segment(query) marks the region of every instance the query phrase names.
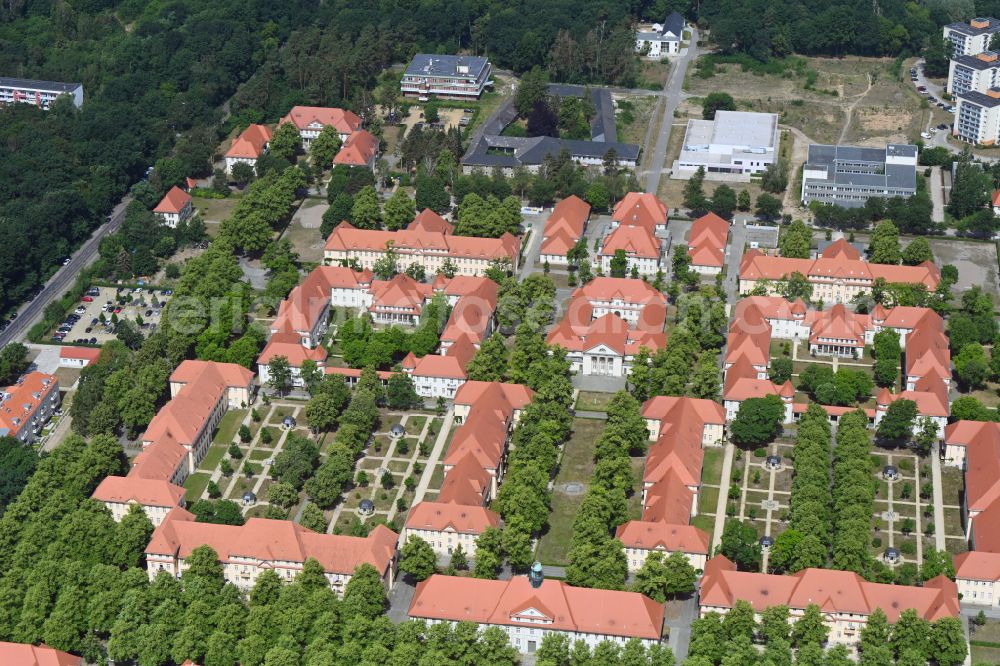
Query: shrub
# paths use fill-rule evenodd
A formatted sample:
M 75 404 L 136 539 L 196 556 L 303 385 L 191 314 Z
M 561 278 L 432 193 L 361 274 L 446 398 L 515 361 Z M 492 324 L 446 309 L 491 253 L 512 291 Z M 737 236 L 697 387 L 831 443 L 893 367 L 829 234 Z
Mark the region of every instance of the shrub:
M 904 541 L 899 544 L 899 549 L 902 554 L 907 555 L 914 555 L 916 551 L 916 547 L 914 541 Z
M 761 458 L 765 458 L 768 453 L 766 447 L 760 447 L 754 450 L 754 456 Z
M 882 545 L 882 541 L 881 537 L 877 536 L 875 536 L 871 541 L 872 547 L 875 548 L 880 548 Z

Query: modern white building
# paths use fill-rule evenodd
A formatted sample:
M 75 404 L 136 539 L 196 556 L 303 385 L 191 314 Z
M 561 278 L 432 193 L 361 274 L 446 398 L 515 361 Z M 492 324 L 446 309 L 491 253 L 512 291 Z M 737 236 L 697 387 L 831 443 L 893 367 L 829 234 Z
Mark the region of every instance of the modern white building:
M 850 146 L 824 145 L 811 144 L 808 149 L 808 157 L 803 171 L 801 201 L 806 204 L 815 201 L 847 207 L 862 207 L 869 198 L 909 197 L 916 193 L 917 148 L 913 145 L 901 144 L 888 144 L 884 149 Z
M 60 96 L 67 95 L 71 97 L 74 105 L 78 108 L 82 107 L 83 101 L 83 83 L 70 83 L 0 77 L 0 104 L 23 103 L 32 104 L 44 110 L 48 110 L 51 104 Z
M 993 35 L 1000 31 L 1000 21 L 991 17 L 976 17 L 965 23 L 961 22 L 953 23 L 943 27 L 943 38 L 951 44 L 952 50 L 952 57 L 965 56 L 974 56 L 987 50 Z
M 719 110 L 714 120 L 689 119 L 677 167 L 680 171 L 694 171 L 703 166 L 707 172 L 737 174 L 751 174 L 763 172 L 776 158 L 779 138 L 777 114 Z
M 636 53 L 655 60 L 665 55 L 677 55 L 680 51 L 680 46 L 686 24 L 684 17 L 674 10 L 666 19 L 663 24 L 652 24 L 648 30 L 639 30 L 636 34 Z
M 952 131 L 953 136 L 969 143 L 991 146 L 996 144 L 1000 137 L 1000 88 L 994 87 L 983 93 L 972 90 L 957 95 L 957 108 Z
M 992 51 L 985 51 L 974 56 L 960 56 L 950 60 L 949 71 L 946 89 L 948 93 L 954 95 L 964 93 L 971 90 L 983 93 L 994 87 L 1000 86 L 1000 54 Z
M 401 92 L 406 96 L 427 100 L 432 95 L 440 98 L 453 99 L 478 99 L 488 85 L 492 85 L 490 64 L 486 57 L 458 55 L 416 54 L 405 71 L 400 84 Z

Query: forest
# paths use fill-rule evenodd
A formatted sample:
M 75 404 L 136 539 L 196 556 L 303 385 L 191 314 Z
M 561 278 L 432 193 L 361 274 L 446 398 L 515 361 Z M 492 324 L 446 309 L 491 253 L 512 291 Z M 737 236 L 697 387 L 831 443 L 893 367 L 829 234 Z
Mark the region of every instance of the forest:
M 499 0 L 378 0 L 373 2 L 294 0 L 290 2 L 91 0 L 70 3 L 47 0 L 10 0 L 0 5 L 0 75 L 84 83 L 85 101 L 81 111 L 62 102 L 46 113 L 33 108 L 0 108 L 0 226 L 7 241 L 0 250 L 0 313 L 24 301 L 103 220 L 114 204 L 159 159 L 172 154 L 188 175 L 208 175 L 213 148 L 225 132 L 251 121 L 274 121 L 294 104 L 341 105 L 358 110 L 372 108 L 371 92 L 385 66 L 405 61 L 419 50 L 445 53 L 463 50 L 488 56 L 497 68 L 523 72 L 539 64 L 556 80 L 634 85 L 639 64 L 631 51 L 634 20 L 660 20 L 675 9 L 710 30 L 721 51 L 746 54 L 762 61 L 794 52 L 821 55 L 893 55 L 918 52 L 932 42 L 944 22 L 1000 11 L 999 0 L 886 0 L 875 5 L 865 0 L 582 0 L 525 0 L 516 4 Z

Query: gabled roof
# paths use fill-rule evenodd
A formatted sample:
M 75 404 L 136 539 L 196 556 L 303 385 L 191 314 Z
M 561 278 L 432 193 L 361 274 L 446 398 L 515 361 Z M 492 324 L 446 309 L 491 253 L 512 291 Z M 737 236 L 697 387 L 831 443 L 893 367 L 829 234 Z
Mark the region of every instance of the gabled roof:
M 60 358 L 71 359 L 79 359 L 84 360 L 88 363 L 96 362 L 99 358 L 102 350 L 99 348 L 72 346 L 62 346 L 60 349 Z
M 654 194 L 642 192 L 629 192 L 616 204 L 613 210 L 612 219 L 624 225 L 640 226 L 653 233 L 656 227 L 665 225 L 668 218 L 668 213 L 666 204 L 658 199 Z
M 374 281 L 371 286 L 372 298 L 371 310 L 377 310 L 383 308 L 403 308 L 415 314 L 419 314 L 426 299 L 430 298 L 432 290 L 430 285 L 419 283 L 404 273 L 398 273 L 388 281 Z
M 430 231 L 407 229 L 393 232 L 380 230 L 366 230 L 358 229 L 346 222 L 342 222 L 331 233 L 324 248 L 329 251 L 353 252 L 358 251 L 385 252 L 387 243 L 392 243 L 393 249 L 402 255 L 418 252 L 439 252 L 447 256 L 489 260 L 506 258 L 512 261 L 519 255 L 520 242 L 516 237 L 508 233 L 503 234 L 499 239 L 458 236 Z
M 610 302 L 619 300 L 629 305 L 638 306 L 657 304 L 665 307 L 667 303 L 666 296 L 644 280 L 639 279 L 599 276 L 574 291 L 572 295 L 574 299 L 580 297 L 585 298 L 589 303 Z
M 514 410 L 524 409 L 530 402 L 535 393 L 529 388 L 519 384 L 495 382 L 473 381 L 466 381 L 457 391 L 453 402 L 457 405 L 477 405 L 481 399 L 491 401 L 496 400 L 495 395 L 502 396 L 504 403 Z M 483 401 L 483 405 L 490 404 Z
M 635 548 L 649 550 L 663 550 L 669 553 L 678 551 L 687 554 L 698 554 L 707 555 L 709 551 L 709 535 L 702 530 L 688 524 L 673 524 L 661 521 L 631 520 L 617 527 L 615 536 L 627 548 Z
M 860 252 L 845 239 L 841 238 L 834 241 L 823 250 L 820 256 L 830 259 L 860 260 Z
M 339 108 L 335 108 L 308 106 L 294 106 L 278 123 L 291 122 L 300 130 L 318 126 L 333 126 L 339 134 L 350 134 L 360 129 L 362 124 L 360 117 L 350 111 Z
M 840 344 L 852 344 L 857 347 L 864 347 L 866 330 L 871 328 L 869 316 L 849 312 L 843 304 L 837 303 L 828 310 L 819 312 L 812 324 L 810 335 L 810 343 L 822 343 L 821 339 L 835 339 Z
M 255 159 L 259 158 L 272 137 L 272 131 L 264 125 L 250 124 L 234 141 L 225 157 Z
M 417 504 L 412 508 L 407 518 L 405 528 L 413 530 L 446 531 L 453 531 L 459 534 L 480 534 L 488 527 L 499 527 L 500 519 L 498 514 L 481 506 L 467 505 L 448 502 L 429 502 L 425 501 Z
M 646 227 L 623 224 L 611 232 L 605 239 L 601 251 L 601 256 L 610 256 L 619 250 L 624 250 L 626 255 L 654 259 L 659 259 L 662 242 Z
M 812 604 L 818 605 L 823 612 L 833 614 L 869 615 L 877 608 L 881 608 L 890 622 L 895 622 L 904 610 L 913 609 L 926 620 L 934 621 L 942 617 L 957 617 L 959 612 L 956 584 L 942 575 L 930 580 L 921 588 L 910 586 L 869 583 L 853 572 L 809 568 L 788 576 L 737 571 L 732 562 L 720 555 L 707 562 L 701 585 L 700 600 L 701 606 L 731 608 L 738 599 L 748 601 L 757 612 L 776 605 L 786 605 L 793 609 L 803 609 Z
M 644 520 L 686 525 L 690 519 L 694 494 L 692 490 L 683 482 L 675 469 L 669 469 L 661 480 L 657 481 L 647 490 L 643 515 Z
M 974 545 L 975 550 L 993 553 L 1000 553 L 1000 502 L 995 500 L 971 519 L 970 540 Z
M 379 140 L 367 130 L 357 130 L 347 138 L 339 152 L 334 156 L 333 163 L 337 165 L 368 166 L 378 152 Z
M 946 446 L 966 446 L 965 496 L 968 509 L 973 512 L 984 511 L 1000 497 L 1000 423 L 961 420 L 946 426 L 944 434 Z
M 18 379 L 17 383 L 4 389 L 3 393 L 5 397 L 0 402 L 0 434 L 16 436 L 25 425 L 29 423 L 51 390 L 58 391 L 58 379 L 56 375 L 33 371 Z
M 531 587 L 526 576 L 517 576 L 505 581 L 434 575 L 418 584 L 408 612 L 410 617 L 509 626 L 538 626 L 516 619 L 535 611 L 546 619 L 545 629 L 657 640 L 661 638 L 664 611 L 663 606 L 639 593 L 572 587 L 558 580 L 546 580 L 537 588 Z
M 136 476 L 107 476 L 98 486 L 92 494 L 92 498 L 102 502 L 119 503 L 125 503 L 134 502 L 143 506 L 174 507 L 182 504 L 186 489 L 163 479 L 147 479 Z
M 437 233 L 441 233 L 447 235 L 453 233 L 454 229 L 453 225 L 431 209 L 425 208 L 415 216 L 414 220 L 406 227 L 410 231 L 420 231 Z
M 0 663 L 10 666 L 81 666 L 83 658 L 43 645 L 38 646 L 27 644 L 8 642 L 0 642 Z
M 188 193 L 176 186 L 173 186 L 154 209 L 153 212 L 163 214 L 179 214 L 191 203 L 192 199 Z
M 682 420 L 691 419 L 700 421 L 703 425 L 708 424 L 725 425 L 725 411 L 721 405 L 711 400 L 681 397 L 665 396 L 656 396 L 645 401 L 642 406 L 642 417 L 647 419 L 670 423 L 676 423 Z
M 694 221 L 690 231 L 688 243 L 689 247 L 688 252 L 693 265 L 702 266 L 720 267 L 724 265 L 725 250 L 729 233 L 729 223 L 714 213 L 709 213 Z
M 955 555 L 953 559 L 956 571 L 956 579 L 989 581 L 994 582 L 1000 580 L 1000 552 L 986 552 L 978 549 L 974 551 L 965 552 Z
M 583 236 L 584 229 L 591 210 L 591 206 L 575 195 L 571 195 L 557 203 L 545 224 L 543 232 L 543 239 L 540 254 L 551 254 L 563 256 L 576 245 L 577 241 Z
M 301 337 L 291 329 L 290 323 L 286 322 L 283 328 L 272 334 L 257 360 L 257 365 L 268 365 L 271 360 L 278 356 L 284 356 L 291 367 L 300 367 L 304 360 L 310 359 L 320 364 L 324 363 L 328 354 L 325 348 L 321 345 L 311 349 L 301 344 Z

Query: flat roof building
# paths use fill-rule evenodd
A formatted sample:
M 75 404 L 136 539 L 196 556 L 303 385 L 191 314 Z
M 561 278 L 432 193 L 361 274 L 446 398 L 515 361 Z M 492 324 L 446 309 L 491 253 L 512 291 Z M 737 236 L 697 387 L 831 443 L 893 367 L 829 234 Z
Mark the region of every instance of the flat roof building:
M 861 207 L 871 197 L 887 198 L 912 196 L 916 191 L 917 148 L 913 145 L 903 144 L 888 144 L 884 149 L 876 148 L 811 144 L 808 149 L 807 163 L 804 167 L 801 196 L 803 203 L 815 201 L 847 207 Z
M 676 167 L 682 171 L 693 171 L 702 166 L 708 172 L 740 174 L 750 174 L 764 171 L 774 161 L 778 143 L 778 115 L 769 113 L 726 111 L 719 110 L 714 120 L 689 119 L 681 152 Z
M 404 95 L 425 100 L 431 95 L 443 98 L 462 99 L 479 98 L 487 85 L 492 85 L 490 64 L 486 57 L 458 55 L 416 54 L 407 67 L 401 80 L 401 91 Z
M 994 87 L 1000 85 L 1000 54 L 992 51 L 985 51 L 973 56 L 961 56 L 951 59 L 949 67 L 949 73 L 946 88 L 947 92 L 953 95 L 964 93 L 972 90 L 983 93 Z
M 976 17 L 967 22 L 956 22 L 943 27 L 943 38 L 951 44 L 952 50 L 952 57 L 963 56 L 973 56 L 986 51 L 993 35 L 1000 31 L 1000 20 L 990 17 Z
M 21 103 L 33 104 L 46 111 L 55 99 L 63 95 L 69 95 L 77 109 L 83 106 L 83 84 L 0 77 L 0 104 Z
M 1000 138 L 1000 87 L 991 87 L 985 93 L 972 90 L 956 95 L 956 112 L 952 132 L 953 136 L 970 143 L 991 146 L 996 144 Z

